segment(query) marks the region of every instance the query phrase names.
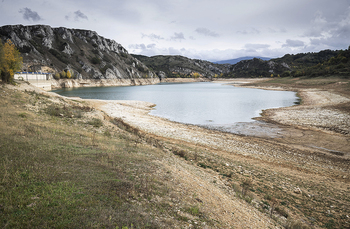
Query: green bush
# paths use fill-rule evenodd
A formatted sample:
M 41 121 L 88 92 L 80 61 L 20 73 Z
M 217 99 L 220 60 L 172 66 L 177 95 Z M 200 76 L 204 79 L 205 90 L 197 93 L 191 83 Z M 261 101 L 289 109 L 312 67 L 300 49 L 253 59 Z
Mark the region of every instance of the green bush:
M 103 127 L 103 123 L 102 120 L 95 118 L 91 119 L 93 120 L 88 121 L 88 125 L 89 124 L 97 128 L 101 127 L 102 125 Z

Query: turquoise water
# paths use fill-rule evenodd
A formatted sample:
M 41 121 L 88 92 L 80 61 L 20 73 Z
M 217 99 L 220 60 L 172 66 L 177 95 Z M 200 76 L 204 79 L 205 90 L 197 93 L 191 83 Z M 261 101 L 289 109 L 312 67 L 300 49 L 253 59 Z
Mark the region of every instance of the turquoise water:
M 297 102 L 298 98 L 295 92 L 283 91 L 274 91 L 237 87 L 215 83 L 205 82 L 199 83 L 163 83 L 154 85 L 119 87 L 99 87 L 87 88 L 65 89 L 53 91 L 59 94 L 69 97 L 80 97 L 84 99 L 123 100 L 137 100 L 150 102 L 156 104 L 155 108 L 150 113 L 150 114 L 166 118 L 172 121 L 197 125 L 211 125 L 216 126 L 225 125 L 229 125 L 240 122 L 253 122 L 252 117 L 258 117 L 263 109 L 292 106 Z

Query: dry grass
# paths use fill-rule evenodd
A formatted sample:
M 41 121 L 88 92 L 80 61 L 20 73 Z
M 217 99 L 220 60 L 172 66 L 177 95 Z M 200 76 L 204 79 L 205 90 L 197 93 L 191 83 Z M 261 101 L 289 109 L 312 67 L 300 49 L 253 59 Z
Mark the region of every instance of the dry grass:
M 335 174 L 326 174 L 330 169 L 315 171 L 306 163 L 296 167 L 289 165 L 257 160 L 201 146 L 150 136 L 118 119 L 110 119 L 82 102 L 57 100 L 35 93 L 24 93 L 10 90 L 2 85 L 0 94 L 0 228 L 114 228 L 118 227 L 159 228 L 189 227 L 189 223 L 198 228 L 205 224 L 210 228 L 221 228 L 223 224 L 213 220 L 205 210 L 207 198 L 183 196 L 183 190 L 174 190 L 175 173 L 161 167 L 160 161 L 174 157 L 189 165 L 215 175 L 215 185 L 226 184 L 225 189 L 234 196 L 245 200 L 243 202 L 255 207 L 265 215 L 275 220 L 276 224 L 288 228 L 322 227 L 327 228 L 345 228 L 349 225 L 347 215 L 350 215 L 349 181 Z M 295 187 L 302 189 L 302 194 L 293 193 Z M 316 155 L 310 162 L 318 163 Z M 175 165 L 172 171 L 178 171 Z
M 11 90 L 1 85 L 0 92 L 0 133 L 0 228 L 114 228 L 118 227 L 151 228 L 168 228 L 174 225 L 187 225 L 171 208 L 171 205 L 153 199 L 167 195 L 172 190 L 164 184 L 162 175 L 157 176 L 159 169 L 153 161 L 164 157 L 164 152 L 141 140 L 139 136 L 126 132 L 115 125 L 96 116 L 86 114 L 94 111 L 85 105 L 70 101 L 62 101 L 55 103 L 46 96 L 30 92 L 25 93 Z M 184 211 L 192 206 L 183 204 Z M 32 112 L 33 104 L 37 109 Z

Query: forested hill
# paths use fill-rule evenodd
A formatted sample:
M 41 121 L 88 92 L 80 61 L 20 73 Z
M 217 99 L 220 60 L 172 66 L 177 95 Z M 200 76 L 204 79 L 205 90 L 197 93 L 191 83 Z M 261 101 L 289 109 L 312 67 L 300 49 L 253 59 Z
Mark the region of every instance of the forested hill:
M 330 50 L 325 50 L 315 53 L 287 54 L 280 58 L 277 58 L 266 61 L 255 58 L 251 60 L 243 60 L 236 64 L 231 66 L 229 72 L 223 76 L 228 78 L 235 77 L 274 77 L 278 76 L 283 77 L 289 76 L 298 77 L 304 76 L 308 77 L 327 76 L 335 76 L 350 77 L 350 49 L 345 50 L 338 50 L 334 51 Z
M 288 75 L 296 77 L 303 76 L 311 77 L 324 76 L 335 76 L 350 77 L 350 47 L 346 50 L 338 50 L 334 51 L 330 50 L 324 50 L 317 53 L 304 53 L 293 55 L 288 54 L 280 58 L 274 60 L 278 63 L 282 62 L 289 63 L 291 69 L 283 74 L 283 76 L 288 76 Z
M 166 77 L 175 78 L 182 77 L 180 78 L 199 77 L 203 77 L 210 78 L 222 76 L 229 73 L 229 69 L 230 65 L 217 64 L 207 61 L 187 58 L 182 56 L 160 55 L 149 57 L 141 55 L 132 55 L 136 58 L 142 62 L 146 65 L 152 70 L 156 72 L 158 76 L 163 78 Z
M 139 55 L 133 55 L 161 77 L 198 77 L 198 76 L 210 78 L 220 77 L 227 78 L 240 78 L 263 77 L 285 77 L 289 76 L 298 77 L 304 76 L 308 77 L 325 76 L 330 76 L 334 75 L 338 76 L 347 77 L 350 75 L 350 59 L 349 61 L 350 49 L 346 50 L 339 50 L 335 51 L 329 50 L 325 50 L 313 53 L 287 54 L 282 57 L 268 60 L 263 60 L 259 58 L 255 58 L 247 60 L 242 60 L 235 64 L 217 64 L 206 61 L 192 59 L 181 56 L 162 56 L 162 55 L 150 57 Z
M 49 26 L 43 25 L 26 26 L 20 25 L 10 25 L 0 27 L 0 41 L 5 42 L 9 39 L 19 50 L 23 57 L 23 71 L 38 71 L 54 73 L 56 78 L 65 77 L 65 72 L 69 71 L 72 78 L 81 79 L 126 79 L 149 78 L 158 77 L 146 67 L 143 63 L 131 56 L 125 48 L 114 40 L 107 39 L 99 35 L 94 31 L 75 29 L 61 28 L 53 28 Z

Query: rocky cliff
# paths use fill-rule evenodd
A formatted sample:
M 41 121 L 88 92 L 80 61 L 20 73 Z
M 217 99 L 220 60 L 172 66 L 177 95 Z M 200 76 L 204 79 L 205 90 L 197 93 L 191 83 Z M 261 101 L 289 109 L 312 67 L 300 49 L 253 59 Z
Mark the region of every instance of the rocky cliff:
M 0 39 L 4 42 L 9 39 L 13 42 L 23 55 L 23 71 L 36 71 L 49 72 L 55 74 L 58 79 L 61 72 L 64 77 L 64 72 L 69 72 L 72 79 L 119 80 L 129 79 L 131 83 L 141 79 L 156 82 L 160 80 L 149 68 L 137 59 L 132 56 L 116 41 L 104 38 L 93 31 L 63 28 L 53 28 L 49 26 L 41 25 L 28 26 L 18 25 L 9 25 L 0 27 Z

